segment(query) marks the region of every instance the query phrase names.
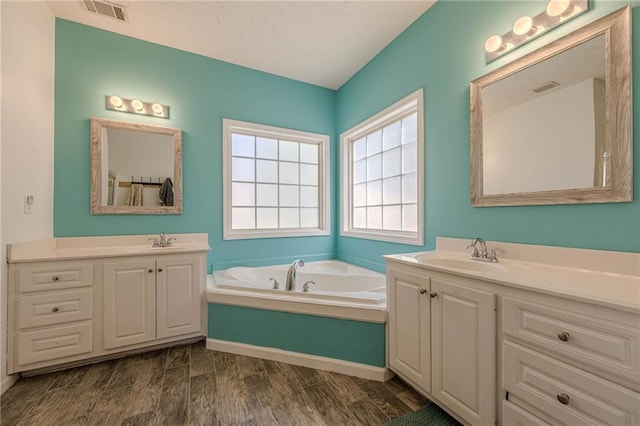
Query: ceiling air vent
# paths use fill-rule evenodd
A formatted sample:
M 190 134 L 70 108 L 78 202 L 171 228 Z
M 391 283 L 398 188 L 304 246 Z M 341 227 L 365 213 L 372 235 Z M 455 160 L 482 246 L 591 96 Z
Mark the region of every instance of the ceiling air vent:
M 127 16 L 125 12 L 125 8 L 123 6 L 113 3 L 105 1 L 93 0 L 83 0 L 82 3 L 85 10 L 92 13 L 104 16 L 123 22 L 127 22 Z
M 532 92 L 539 93 L 546 91 L 553 88 L 554 87 L 559 86 L 559 83 L 558 83 L 554 81 L 550 81 L 546 83 L 545 83 L 539 87 L 532 90 Z

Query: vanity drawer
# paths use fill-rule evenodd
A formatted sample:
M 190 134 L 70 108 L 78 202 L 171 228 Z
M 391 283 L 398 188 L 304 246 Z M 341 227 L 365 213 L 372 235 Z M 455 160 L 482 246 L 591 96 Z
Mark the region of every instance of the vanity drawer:
M 503 407 L 502 424 L 506 426 L 550 426 L 549 424 L 532 414 L 508 401 L 503 401 Z
M 606 318 L 580 314 L 561 308 L 509 297 L 503 297 L 503 332 L 518 339 L 533 344 L 545 353 L 549 351 L 555 352 L 564 360 L 570 359 L 592 366 L 636 383 L 640 382 L 640 328 L 612 321 Z M 613 310 L 610 318 L 615 318 Z
M 33 265 L 35 266 L 20 266 L 17 270 L 18 291 L 22 292 L 31 292 L 53 290 L 69 288 L 91 286 L 93 281 L 93 269 L 91 263 L 77 263 L 53 262 L 52 263 Z
M 23 365 L 77 355 L 92 352 L 92 322 L 88 321 L 78 324 L 74 324 L 48 328 L 39 330 L 22 332 L 18 334 L 18 364 Z
M 504 344 L 503 363 L 503 387 L 510 393 L 525 401 L 563 424 L 580 425 L 602 424 L 617 425 L 634 425 L 640 423 L 640 394 L 532 350 L 506 340 Z
M 22 329 L 40 326 L 44 326 L 76 321 L 91 319 L 92 315 L 92 288 L 72 291 L 58 292 L 51 292 L 43 294 L 28 296 L 23 296 L 18 298 L 18 328 Z

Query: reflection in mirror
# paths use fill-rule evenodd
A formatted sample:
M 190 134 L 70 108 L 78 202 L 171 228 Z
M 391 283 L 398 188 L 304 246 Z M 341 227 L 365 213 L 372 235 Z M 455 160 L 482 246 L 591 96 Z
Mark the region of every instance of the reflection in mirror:
M 182 213 L 182 166 L 181 133 L 179 129 L 91 118 L 92 140 L 92 213 L 112 214 L 121 213 L 137 214 Z
M 472 206 L 586 203 L 630 201 L 632 196 L 631 185 L 631 70 L 629 9 L 624 8 L 471 83 Z

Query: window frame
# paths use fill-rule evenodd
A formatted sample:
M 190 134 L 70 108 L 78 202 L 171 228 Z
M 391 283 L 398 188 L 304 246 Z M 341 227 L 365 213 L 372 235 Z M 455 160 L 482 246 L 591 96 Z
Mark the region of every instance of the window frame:
M 341 193 L 340 216 L 340 236 L 350 237 L 422 246 L 424 242 L 424 126 L 423 89 L 421 88 L 404 98 L 344 132 L 340 135 L 340 171 Z M 417 196 L 417 231 L 397 231 L 378 229 L 353 228 L 353 152 L 352 145 L 357 140 L 402 119 L 413 112 L 417 114 Z
M 271 238 L 323 236 L 330 235 L 330 214 L 331 210 L 330 197 L 330 136 L 321 134 L 223 118 L 223 135 L 222 139 L 223 157 L 223 240 Z M 318 228 L 307 228 L 233 229 L 232 228 L 232 160 L 231 137 L 232 133 L 237 133 L 254 136 L 303 143 L 312 143 L 318 145 Z

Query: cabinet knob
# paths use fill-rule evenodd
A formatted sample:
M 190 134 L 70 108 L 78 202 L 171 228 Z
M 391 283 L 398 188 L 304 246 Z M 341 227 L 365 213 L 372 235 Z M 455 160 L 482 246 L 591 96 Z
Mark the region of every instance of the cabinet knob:
M 53 276 L 52 279 L 54 281 L 59 281 L 59 277 L 57 276 Z
M 163 272 L 163 268 L 158 268 L 158 272 Z
M 566 332 L 567 331 L 562 331 L 557 334 L 558 339 L 564 342 L 566 342 L 570 340 L 570 333 Z
M 428 291 L 426 289 L 422 289 L 422 287 L 419 291 L 420 294 L 424 294 Z
M 570 397 L 566 394 L 563 394 L 565 393 L 557 395 L 557 397 L 558 401 L 564 405 L 568 405 L 569 403 Z
M 59 308 L 58 307 L 54 307 L 50 310 L 55 313 L 59 311 Z
M 430 292 L 430 297 L 433 298 L 434 298 L 438 295 L 437 292 Z
M 153 272 L 153 269 L 149 268 L 151 269 L 148 269 L 148 272 L 151 273 Z

